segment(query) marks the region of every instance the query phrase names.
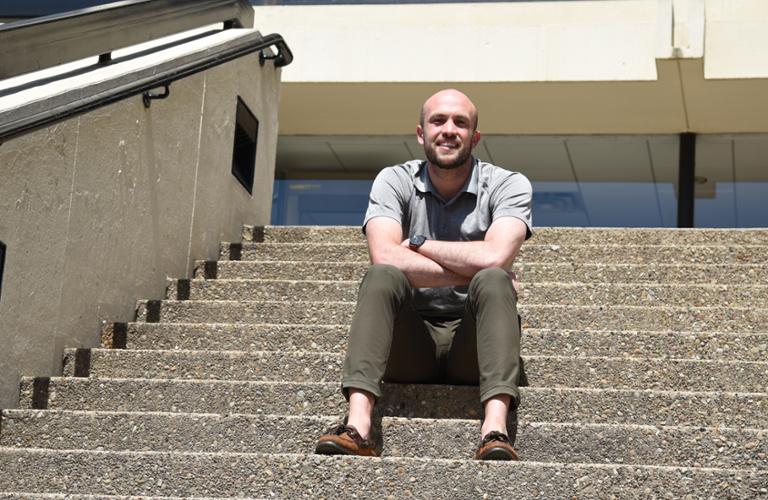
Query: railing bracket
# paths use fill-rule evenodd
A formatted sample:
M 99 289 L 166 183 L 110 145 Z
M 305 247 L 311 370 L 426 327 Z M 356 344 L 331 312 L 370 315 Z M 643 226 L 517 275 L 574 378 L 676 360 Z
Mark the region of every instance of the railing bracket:
M 157 99 L 164 99 L 170 96 L 170 84 L 163 85 L 164 90 L 163 93 L 152 93 L 148 91 L 143 92 L 142 97 L 145 108 L 150 108 L 152 100 Z
M 279 54 L 273 55 L 266 55 L 264 50 L 260 50 L 259 53 L 259 62 L 260 66 L 264 66 L 267 60 L 272 60 L 282 58 L 282 55 L 278 53 Z

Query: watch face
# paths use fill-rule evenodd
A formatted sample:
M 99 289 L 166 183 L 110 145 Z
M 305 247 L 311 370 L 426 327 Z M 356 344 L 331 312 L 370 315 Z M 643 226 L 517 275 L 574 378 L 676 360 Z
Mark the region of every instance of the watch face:
M 427 238 L 425 236 L 421 235 L 415 235 L 410 238 L 409 243 L 410 247 L 419 247 L 425 242 Z

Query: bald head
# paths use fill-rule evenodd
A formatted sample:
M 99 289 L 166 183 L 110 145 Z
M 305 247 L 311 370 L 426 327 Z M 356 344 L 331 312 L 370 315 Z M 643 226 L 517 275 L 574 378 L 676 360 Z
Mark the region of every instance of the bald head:
M 443 89 L 429 97 L 424 103 L 421 109 L 419 124 L 423 127 L 426 119 L 437 109 L 441 107 L 448 106 L 464 109 L 470 115 L 473 125 L 473 129 L 477 131 L 478 119 L 478 114 L 477 109 L 473 102 L 465 94 L 458 90 L 454 89 Z

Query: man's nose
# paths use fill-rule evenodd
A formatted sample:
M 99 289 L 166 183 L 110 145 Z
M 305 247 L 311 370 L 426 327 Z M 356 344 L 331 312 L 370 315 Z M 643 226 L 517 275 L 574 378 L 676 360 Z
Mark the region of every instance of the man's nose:
M 453 122 L 449 120 L 445 123 L 441 132 L 445 135 L 456 135 L 457 131 L 457 128 Z

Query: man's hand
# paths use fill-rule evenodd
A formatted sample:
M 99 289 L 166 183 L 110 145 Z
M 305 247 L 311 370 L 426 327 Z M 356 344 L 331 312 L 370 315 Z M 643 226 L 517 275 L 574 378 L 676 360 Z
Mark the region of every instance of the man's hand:
M 514 217 L 501 217 L 492 223 L 485 236 L 484 241 L 442 241 L 428 239 L 422 246 L 412 251 L 426 257 L 457 274 L 471 279 L 476 273 L 484 269 L 496 267 L 507 270 L 511 267 L 525 239 L 527 232 L 527 225 L 521 220 Z M 408 247 L 408 240 L 400 242 L 402 247 Z
M 517 279 L 516 274 L 512 271 L 507 270 L 507 273 L 511 281 L 516 294 L 519 294 L 519 283 Z
M 510 270 L 506 270 L 508 275 L 516 293 L 519 293 L 519 282 L 514 272 Z M 414 253 L 420 254 L 418 249 L 415 250 L 411 248 L 410 243 L 410 239 L 404 239 L 400 244 L 400 246 Z M 472 243 L 470 242 L 439 242 L 440 244 L 445 243 L 457 243 L 461 244 L 466 243 Z M 482 243 L 481 241 L 477 243 Z
M 527 227 L 522 220 L 512 217 L 503 217 L 494 222 L 486 233 L 485 241 L 464 242 L 428 240 L 418 249 L 410 249 L 409 239 L 405 239 L 399 222 L 386 217 L 378 217 L 370 220 L 366 226 L 366 234 L 371 262 L 375 264 L 390 264 L 404 272 L 413 287 L 438 287 L 454 285 L 467 285 L 477 272 L 486 268 L 499 267 L 506 270 L 510 268 L 526 236 Z M 517 291 L 517 280 L 513 273 L 510 277 Z
M 408 240 L 403 240 L 403 232 L 399 222 L 387 217 L 377 217 L 368 221 L 366 228 L 366 234 L 371 262 L 375 264 L 388 264 L 396 267 L 404 273 L 413 287 L 420 288 L 440 287 L 458 285 L 467 285 L 471 278 L 457 274 L 429 258 L 411 250 L 408 244 Z
M 508 270 L 507 269 L 507 273 L 512 283 L 515 292 L 519 294 L 519 282 L 514 271 Z M 410 246 L 410 239 L 406 239 L 401 242 L 401 246 L 410 250 L 413 251 Z

